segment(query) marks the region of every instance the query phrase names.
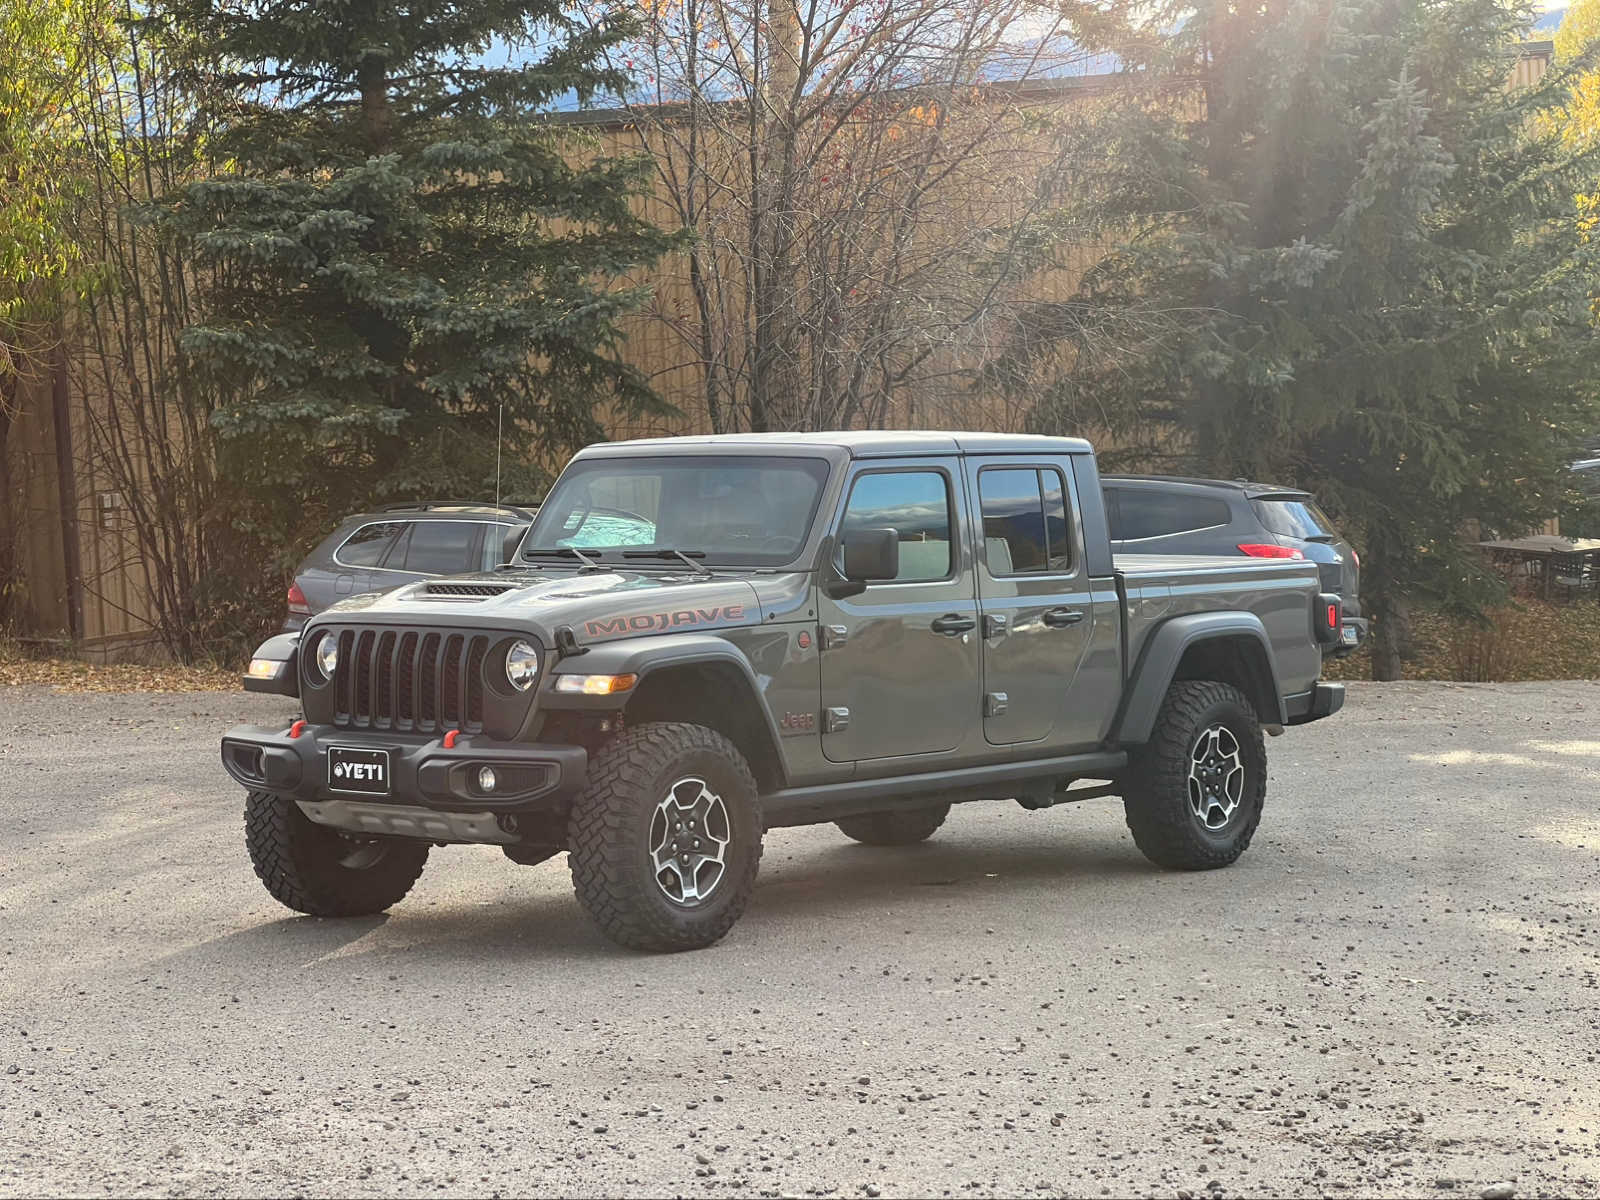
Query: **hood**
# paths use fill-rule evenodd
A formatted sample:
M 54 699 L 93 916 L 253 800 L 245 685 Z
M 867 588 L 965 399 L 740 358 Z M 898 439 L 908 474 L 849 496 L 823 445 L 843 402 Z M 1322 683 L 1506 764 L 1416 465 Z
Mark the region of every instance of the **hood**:
M 350 597 L 328 608 L 316 623 L 375 623 L 423 626 L 479 625 L 533 632 L 551 646 L 555 629 L 569 625 L 580 644 L 677 631 L 698 631 L 758 624 L 763 618 L 761 601 L 753 584 L 740 576 L 630 571 L 623 569 L 591 573 L 515 570 L 431 579 L 386 591 Z

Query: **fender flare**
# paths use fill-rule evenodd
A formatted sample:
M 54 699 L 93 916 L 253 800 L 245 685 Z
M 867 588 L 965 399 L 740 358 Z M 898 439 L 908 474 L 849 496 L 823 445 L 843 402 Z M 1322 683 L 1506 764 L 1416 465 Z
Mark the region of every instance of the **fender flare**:
M 280 695 L 299 698 L 298 658 L 301 639 L 300 630 L 271 636 L 254 651 L 251 660 L 265 660 L 282 664 L 276 676 L 269 678 L 253 677 L 247 673 L 242 678 L 244 690 L 251 692 Z
M 1163 702 L 1186 652 L 1194 646 L 1225 638 L 1246 637 L 1259 647 L 1261 657 L 1254 667 L 1265 674 L 1251 690 L 1257 693 L 1250 697 L 1263 724 L 1285 725 L 1287 716 L 1270 641 L 1261 619 L 1252 612 L 1233 611 L 1192 614 L 1171 618 L 1152 631 L 1126 684 L 1123 701 L 1112 732 L 1112 744 L 1140 744 L 1149 740 Z
M 725 639 L 714 634 L 673 633 L 590 644 L 582 654 L 565 656 L 552 671 L 549 685 L 541 699 L 543 709 L 614 711 L 624 708 L 638 690 L 638 684 L 631 691 L 598 696 L 554 692 L 554 681 L 562 675 L 637 674 L 641 683 L 659 671 L 687 666 L 714 665 L 733 669 L 748 689 L 748 701 L 760 712 L 770 751 L 782 771 L 781 739 L 757 674 L 746 655 Z

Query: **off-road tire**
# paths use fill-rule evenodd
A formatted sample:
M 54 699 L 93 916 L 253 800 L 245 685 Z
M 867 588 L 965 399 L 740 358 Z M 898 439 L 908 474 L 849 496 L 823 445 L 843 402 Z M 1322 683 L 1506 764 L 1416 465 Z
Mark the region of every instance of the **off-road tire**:
M 763 829 L 757 786 L 744 756 L 725 736 L 707 727 L 685 723 L 645 723 L 629 729 L 610 741 L 591 759 L 586 786 L 572 806 L 569 822 L 569 864 L 578 900 L 607 938 L 628 949 L 665 952 L 704 948 L 720 940 L 742 914 L 752 894 L 761 854 Z M 692 908 L 673 902 L 657 884 L 650 852 L 650 830 L 657 808 L 674 782 L 690 776 L 702 778 L 724 800 L 731 835 L 724 861 L 724 874 L 706 900 Z
M 903 846 L 918 843 L 932 836 L 945 822 L 951 807 L 949 803 L 939 803 L 920 808 L 874 812 L 841 819 L 835 823 L 838 829 L 848 837 L 863 844 L 875 846 Z
M 351 917 L 382 913 L 405 896 L 420 876 L 430 851 L 428 842 L 401 838 L 350 839 L 329 827 L 312 822 L 293 801 L 268 792 L 249 791 L 245 803 L 246 845 L 256 872 L 268 890 L 284 906 L 317 917 Z M 359 849 L 374 859 L 366 866 L 350 866 L 344 861 Z
M 1122 782 L 1126 822 L 1138 847 L 1150 861 L 1170 869 L 1205 870 L 1229 866 L 1248 848 L 1260 819 L 1265 798 L 1266 756 L 1261 726 L 1252 704 L 1237 688 L 1218 682 L 1181 680 L 1172 684 L 1164 700 L 1148 743 L 1132 754 Z M 1188 786 L 1191 755 L 1202 732 L 1216 725 L 1224 725 L 1237 741 L 1245 769 L 1243 791 L 1238 806 L 1224 827 L 1209 831 L 1190 808 Z

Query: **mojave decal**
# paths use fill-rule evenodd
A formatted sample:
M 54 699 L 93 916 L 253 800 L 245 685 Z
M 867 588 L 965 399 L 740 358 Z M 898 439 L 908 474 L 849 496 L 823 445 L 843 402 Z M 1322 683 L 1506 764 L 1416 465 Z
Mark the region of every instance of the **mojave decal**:
M 746 607 L 743 603 L 706 608 L 682 609 L 601 618 L 587 621 L 584 629 L 590 637 L 612 637 L 630 634 L 653 633 L 694 626 L 737 622 L 745 619 Z

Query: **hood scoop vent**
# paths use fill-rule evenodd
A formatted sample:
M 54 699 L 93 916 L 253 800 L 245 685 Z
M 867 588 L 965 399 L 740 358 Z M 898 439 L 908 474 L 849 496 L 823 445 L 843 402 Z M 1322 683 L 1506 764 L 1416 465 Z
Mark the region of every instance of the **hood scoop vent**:
M 424 595 L 468 599 L 478 599 L 495 597 L 516 589 L 516 585 L 491 583 L 459 582 L 429 582 L 424 585 Z

